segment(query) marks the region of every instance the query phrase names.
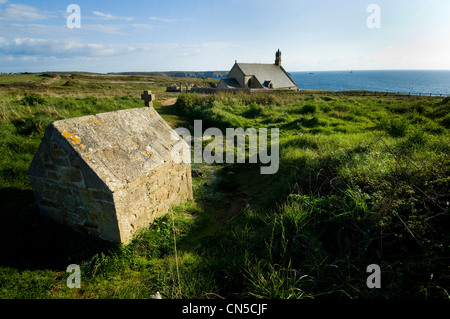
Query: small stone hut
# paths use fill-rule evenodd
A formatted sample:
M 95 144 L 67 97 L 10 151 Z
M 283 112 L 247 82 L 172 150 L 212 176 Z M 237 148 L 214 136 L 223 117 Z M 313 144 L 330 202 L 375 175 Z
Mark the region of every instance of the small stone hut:
M 153 107 L 143 107 L 57 121 L 49 125 L 28 172 L 37 204 L 42 214 L 70 227 L 109 241 L 128 244 L 136 232 L 147 226 L 156 218 L 168 212 L 172 205 L 181 203 L 192 198 L 191 165 L 181 160 L 184 151 L 190 152 L 189 146 L 159 115 Z M 173 149 L 181 150 L 173 154 Z

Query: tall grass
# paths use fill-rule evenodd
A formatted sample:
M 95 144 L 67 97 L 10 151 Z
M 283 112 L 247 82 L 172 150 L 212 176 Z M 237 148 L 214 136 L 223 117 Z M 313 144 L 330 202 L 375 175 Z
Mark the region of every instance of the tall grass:
M 291 93 L 255 94 L 180 95 L 175 108 L 183 120 L 204 119 L 204 127 L 278 127 L 280 131 L 280 169 L 276 175 L 260 175 L 258 164 L 193 165 L 203 173 L 194 178 L 195 201 L 175 208 L 172 213 L 156 220 L 148 229 L 144 230 L 127 247 L 100 243 L 55 225 L 44 223 L 38 216 L 34 205 L 26 172 L 47 125 L 54 120 L 140 106 L 139 94 L 142 87 L 104 82 L 93 76 L 75 76 L 48 79 L 31 76 L 29 80 L 38 86 L 43 79 L 55 87 L 37 87 L 24 93 L 16 87 L 3 87 L 0 102 L 0 179 L 1 214 L 9 226 L 4 228 L 0 260 L 1 298 L 147 298 L 159 291 L 163 298 L 441 298 L 448 298 L 449 224 L 449 133 L 448 118 L 450 104 L 445 99 L 421 98 L 328 96 L 326 92 L 307 97 Z M 82 288 L 73 290 L 66 287 L 65 267 L 72 263 L 80 264 L 82 273 Z M 382 289 L 369 289 L 366 285 L 366 266 L 373 263 L 380 264 L 382 271 Z
M 444 120 L 450 106 L 441 99 L 404 100 L 393 98 L 304 98 L 297 95 L 297 101 L 279 99 L 277 103 L 258 103 L 256 95 L 251 103 L 245 95 L 240 103 L 237 96 L 231 101 L 222 96 L 208 97 L 186 95 L 179 98 L 177 106 L 180 112 L 185 112 L 219 127 L 228 125 L 244 127 L 276 126 L 281 128 L 280 151 L 280 171 L 274 176 L 264 177 L 256 175 L 258 170 L 233 168 L 240 175 L 235 181 L 247 194 L 254 210 L 251 216 L 263 216 L 264 224 L 252 232 L 252 226 L 245 223 L 247 248 L 241 253 L 245 255 L 243 263 L 246 294 L 259 297 L 296 298 L 330 296 L 352 298 L 382 296 L 388 298 L 395 296 L 421 297 L 448 296 L 443 287 L 447 284 L 445 262 L 449 255 L 449 237 L 444 230 L 449 224 L 448 204 L 449 148 L 449 133 Z M 387 291 L 370 291 L 364 284 L 364 267 L 375 261 L 381 265 L 389 281 Z M 434 282 L 430 283 L 426 277 L 433 272 Z M 252 243 L 251 239 L 266 243 L 262 246 Z M 404 275 L 396 277 L 399 272 Z

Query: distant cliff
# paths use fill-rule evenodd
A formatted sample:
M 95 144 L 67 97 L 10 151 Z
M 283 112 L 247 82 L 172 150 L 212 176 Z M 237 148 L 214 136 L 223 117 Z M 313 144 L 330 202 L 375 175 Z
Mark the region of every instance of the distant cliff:
M 114 75 L 124 75 L 145 76 L 162 76 L 169 77 L 192 78 L 207 78 L 220 79 L 226 77 L 229 71 L 171 71 L 167 72 L 130 72 L 110 73 L 107 74 Z

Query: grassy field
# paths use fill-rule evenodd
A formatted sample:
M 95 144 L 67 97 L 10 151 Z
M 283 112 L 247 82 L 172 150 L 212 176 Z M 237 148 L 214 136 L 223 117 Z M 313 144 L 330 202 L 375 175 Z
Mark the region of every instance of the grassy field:
M 204 84 L 206 80 L 83 74 L 25 74 L 0 76 L 0 234 L 0 298 L 147 298 L 159 291 L 163 298 L 311 298 L 319 299 L 428 298 L 448 299 L 450 290 L 449 182 L 450 102 L 448 98 L 393 96 L 366 97 L 319 92 L 307 95 L 296 93 L 195 95 L 163 92 L 165 85 L 184 82 Z M 57 119 L 143 106 L 139 95 L 148 88 L 157 94 L 156 110 L 174 127 L 191 127 L 194 119 L 202 119 L 205 127 L 280 128 L 280 169 L 276 175 L 260 175 L 259 164 L 192 164 L 201 174 L 193 177 L 194 201 L 178 207 L 144 231 L 128 246 L 114 246 L 73 232 L 40 217 L 35 206 L 26 172 L 47 125 Z M 377 263 L 381 268 L 382 289 L 368 289 L 366 266 Z M 81 265 L 81 289 L 68 289 L 66 267 L 70 264 Z

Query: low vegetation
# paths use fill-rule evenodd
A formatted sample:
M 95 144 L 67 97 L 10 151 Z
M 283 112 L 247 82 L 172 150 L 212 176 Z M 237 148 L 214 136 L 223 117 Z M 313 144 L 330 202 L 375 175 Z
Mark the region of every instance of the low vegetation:
M 450 100 L 442 98 L 396 96 L 370 97 L 331 94 L 323 92 L 306 95 L 290 92 L 263 94 L 225 94 L 207 95 L 162 93 L 161 82 L 154 84 L 164 98 L 178 97 L 173 108 L 156 103 L 157 110 L 175 126 L 191 127 L 193 119 L 202 119 L 205 127 L 280 128 L 280 168 L 276 175 L 260 175 L 260 164 L 193 164 L 194 201 L 175 208 L 144 231 L 128 246 L 116 246 L 93 240 L 41 218 L 37 212 L 26 172 L 47 125 L 54 120 L 143 105 L 139 98 L 144 87 L 131 77 L 124 77 L 111 88 L 111 77 L 58 75 L 60 79 L 39 75 L 24 75 L 25 79 L 1 79 L 0 94 L 0 194 L 2 222 L 0 265 L 0 298 L 147 298 L 159 291 L 163 298 L 338 298 L 342 299 L 403 298 L 449 298 L 450 280 L 449 190 Z M 66 267 L 70 264 L 79 264 L 82 272 L 82 289 L 68 289 Z M 366 267 L 376 263 L 381 267 L 382 289 L 368 289 Z

